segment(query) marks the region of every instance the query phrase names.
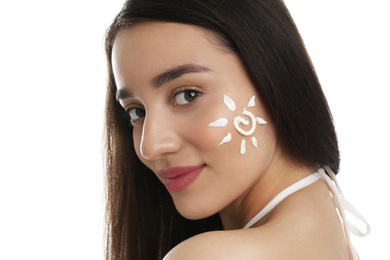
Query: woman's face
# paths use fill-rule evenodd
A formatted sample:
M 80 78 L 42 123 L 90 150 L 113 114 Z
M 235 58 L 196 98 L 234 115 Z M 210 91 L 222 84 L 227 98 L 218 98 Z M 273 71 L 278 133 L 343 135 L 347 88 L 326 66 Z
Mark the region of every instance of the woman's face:
M 119 102 L 130 115 L 133 126 L 134 147 L 139 158 L 146 166 L 152 170 L 169 191 L 179 212 L 186 218 L 197 219 L 210 216 L 244 198 L 266 170 L 273 159 L 277 145 L 273 126 L 245 69 L 238 56 L 221 46 L 214 40 L 210 40 L 210 34 L 199 27 L 175 23 L 151 22 L 144 22 L 122 30 L 117 36 L 114 44 L 112 61 Z

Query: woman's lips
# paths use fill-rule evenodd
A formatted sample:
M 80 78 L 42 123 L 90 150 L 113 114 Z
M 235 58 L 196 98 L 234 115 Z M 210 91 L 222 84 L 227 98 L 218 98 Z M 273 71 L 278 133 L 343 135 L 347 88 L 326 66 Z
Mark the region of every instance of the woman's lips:
M 164 183 L 166 187 L 169 192 L 179 192 L 187 188 L 190 184 L 194 182 L 199 175 L 202 170 L 204 169 L 205 165 L 199 166 L 194 166 L 174 167 L 166 169 L 162 169 L 158 171 L 158 174 L 164 178 Z

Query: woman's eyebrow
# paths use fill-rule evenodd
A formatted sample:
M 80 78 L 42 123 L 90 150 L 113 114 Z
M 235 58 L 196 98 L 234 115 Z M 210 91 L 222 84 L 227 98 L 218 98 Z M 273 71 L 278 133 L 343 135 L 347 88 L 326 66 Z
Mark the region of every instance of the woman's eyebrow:
M 182 76 L 185 74 L 192 73 L 199 73 L 212 71 L 212 69 L 208 68 L 207 67 L 195 64 L 185 64 L 170 69 L 158 75 L 152 79 L 151 84 L 154 88 L 158 88 L 165 84 Z M 133 95 L 127 88 L 123 88 L 123 89 L 118 90 L 116 94 L 116 98 L 118 101 L 132 97 Z
M 185 64 L 170 69 L 155 77 L 153 79 L 151 83 L 155 88 L 158 88 L 167 83 L 184 75 L 184 74 L 193 73 L 199 73 L 212 71 L 211 69 L 200 65 L 194 64 Z
M 126 99 L 133 97 L 133 94 L 125 88 L 122 89 L 118 90 L 117 89 L 116 96 L 116 100 L 118 101 Z

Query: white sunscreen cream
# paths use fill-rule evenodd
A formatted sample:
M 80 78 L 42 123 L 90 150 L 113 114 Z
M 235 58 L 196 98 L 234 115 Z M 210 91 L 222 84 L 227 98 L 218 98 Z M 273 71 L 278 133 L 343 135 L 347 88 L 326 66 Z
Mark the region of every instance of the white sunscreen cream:
M 244 139 L 243 139 L 241 143 L 240 152 L 241 155 L 245 154 L 246 150 L 246 143 Z
M 250 108 L 255 106 L 255 96 L 253 96 L 248 103 L 248 105 L 246 106 L 250 107 Z
M 225 143 L 230 142 L 232 137 L 230 132 L 229 134 L 228 132 L 227 136 L 225 136 L 219 144 L 218 146 L 219 146 Z
M 252 142 L 253 146 L 257 148 L 258 146 L 258 145 L 256 137 L 253 136 L 251 140 L 252 140 Z
M 258 124 L 262 125 L 263 124 L 267 124 L 267 122 L 263 119 L 259 117 L 256 118 Z
M 250 119 L 248 120 L 240 116 L 236 116 L 233 121 L 233 125 L 237 131 L 245 137 L 249 137 L 254 134 L 257 124 L 261 125 L 268 124 L 265 120 L 259 117 L 256 117 L 253 113 L 249 111 L 244 108 L 242 114 Z M 236 107 L 235 102 L 231 98 L 224 94 L 224 103 L 229 110 L 233 112 L 236 111 Z M 228 118 L 220 118 L 215 121 L 209 124 L 209 126 L 214 127 L 226 127 L 228 124 Z M 232 136 L 229 132 L 222 140 L 218 145 L 219 146 L 232 140 Z M 245 139 L 242 139 L 240 147 L 240 153 L 241 155 L 245 154 L 246 150 L 246 143 Z M 247 105 L 248 108 L 251 108 L 255 106 L 255 95 L 250 98 L 250 99 Z M 256 148 L 258 147 L 258 142 L 256 137 L 252 136 L 251 141 L 252 145 Z M 246 130 L 242 129 L 242 126 L 250 126 L 250 130 Z
M 228 109 L 234 112 L 236 109 L 235 102 L 229 97 L 225 95 L 224 96 L 224 101 L 225 105 L 229 108 Z
M 225 118 L 221 118 L 217 120 L 216 121 L 209 124 L 209 126 L 216 127 L 226 127 L 228 123 L 228 120 Z
M 239 124 L 240 123 L 242 123 L 244 125 L 248 125 L 249 123 L 248 121 L 244 119 L 240 116 L 236 117 L 235 118 L 233 123 L 235 127 L 238 132 L 245 136 L 249 136 L 253 134 L 255 130 L 256 126 L 256 121 L 257 121 L 255 117 L 252 113 L 248 111 L 244 108 L 243 114 L 248 116 L 250 118 L 251 122 L 251 126 L 250 130 L 246 131 L 241 128 Z

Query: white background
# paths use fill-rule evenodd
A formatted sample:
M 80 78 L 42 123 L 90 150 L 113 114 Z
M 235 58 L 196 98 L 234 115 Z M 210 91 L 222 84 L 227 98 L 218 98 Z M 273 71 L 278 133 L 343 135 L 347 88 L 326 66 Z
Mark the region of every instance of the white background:
M 106 76 L 106 68 L 103 45 L 104 34 L 109 24 L 122 5 L 123 0 L 76 0 L 60 1 L 36 0 L 0 1 L 0 210 L 0 259 L 103 259 L 102 227 L 103 223 L 103 189 L 102 138 L 103 116 Z M 390 213 L 388 209 L 390 194 L 388 161 L 390 156 L 389 80 L 390 58 L 389 46 L 390 8 L 387 0 L 285 0 L 299 28 L 315 67 L 332 110 L 339 138 L 342 160 L 339 181 L 345 195 L 363 214 L 372 225 L 372 233 L 369 237 L 353 239 L 361 259 L 390 259 L 387 253 Z

